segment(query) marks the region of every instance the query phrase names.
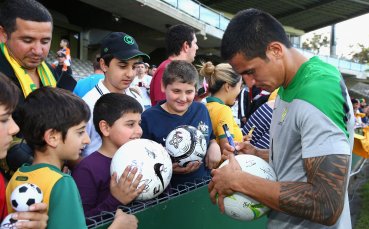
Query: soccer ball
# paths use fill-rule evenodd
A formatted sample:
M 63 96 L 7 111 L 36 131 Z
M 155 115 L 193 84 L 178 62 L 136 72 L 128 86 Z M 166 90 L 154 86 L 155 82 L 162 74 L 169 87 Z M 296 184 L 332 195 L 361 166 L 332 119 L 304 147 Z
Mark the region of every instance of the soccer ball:
M 241 193 L 235 193 L 232 195 L 224 198 L 225 213 L 229 216 L 233 218 L 238 220 L 249 221 L 254 220 L 262 216 L 270 210 L 268 207 L 249 197 Z M 241 167 L 242 171 L 247 172 L 253 175 L 258 176 L 265 179 L 275 181 L 276 179 L 276 175 L 274 171 L 270 165 L 265 161 L 257 156 L 249 155 L 238 155 L 235 157 Z M 229 163 L 228 159 L 221 164 L 219 168 Z
M 1 224 L 1 229 L 16 229 L 18 228 L 14 225 L 19 221 L 19 222 L 24 221 L 30 221 L 28 220 L 16 220 L 12 218 L 13 213 L 10 214 L 4 218 L 4 219 Z
M 187 125 L 183 125 L 176 128 L 169 133 L 166 139 L 165 145 L 168 152 L 172 158 L 172 161 L 179 163 L 180 166 L 185 167 L 189 162 L 194 161 L 202 161 L 206 153 L 207 149 L 207 145 L 206 140 L 204 136 L 201 131 L 192 126 Z
M 148 139 L 136 139 L 126 143 L 118 149 L 112 159 L 110 170 L 111 173 L 116 172 L 119 178 L 122 174 L 127 166 L 136 167 L 139 169 L 134 178 L 135 180 L 139 174 L 143 175 L 138 187 L 145 185 L 143 192 L 137 197 L 137 200 L 148 200 L 156 197 L 164 191 L 170 182 L 172 175 L 172 163 L 170 157 L 164 147 L 160 144 Z
M 28 183 L 24 183 L 16 187 L 11 194 L 10 201 L 12 206 L 15 211 L 19 212 L 28 211 L 30 206 L 33 204 L 37 203 L 41 203 L 43 199 L 43 194 L 40 188 L 36 185 Z

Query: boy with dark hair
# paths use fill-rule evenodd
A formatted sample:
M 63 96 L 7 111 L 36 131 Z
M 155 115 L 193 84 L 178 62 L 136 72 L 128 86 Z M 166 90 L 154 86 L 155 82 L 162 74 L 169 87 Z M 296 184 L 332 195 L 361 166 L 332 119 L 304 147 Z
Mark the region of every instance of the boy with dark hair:
M 64 173 L 60 170 L 65 160 L 76 160 L 81 152 L 85 145 L 89 143 L 89 139 L 85 129 L 90 113 L 88 106 L 78 97 L 62 89 L 47 87 L 43 87 L 29 94 L 20 110 L 21 121 L 20 126 L 25 139 L 34 152 L 34 160 L 32 165 L 25 165 L 18 169 L 9 182 L 6 192 L 8 197 L 16 187 L 23 183 L 33 183 L 40 187 L 43 192 L 44 197 L 44 201 L 48 206 L 48 214 L 49 218 L 48 223 L 48 228 L 86 228 L 80 197 L 76 186 L 71 176 Z M 13 212 L 9 199 L 8 198 L 7 203 L 9 212 Z
M 154 75 L 150 84 L 150 97 L 152 106 L 156 105 L 158 102 L 165 99 L 165 94 L 162 90 L 162 82 L 163 74 L 167 65 L 173 60 L 183 60 L 192 63 L 195 58 L 197 48 L 198 50 L 197 41 L 195 31 L 191 26 L 181 24 L 170 27 L 166 34 L 166 47 L 167 51 L 168 59 L 161 63 L 157 69 Z
M 112 92 L 126 94 L 136 99 L 142 106 L 144 109 L 142 98 L 138 90 L 130 87 L 135 75 L 134 65 L 145 57 L 149 58 L 148 55 L 140 51 L 138 45 L 133 37 L 122 32 L 112 32 L 104 38 L 101 44 L 101 52 L 100 65 L 105 77 L 103 80 L 99 81 L 99 83 L 82 98 L 88 105 L 91 111 L 93 111 L 94 106 L 98 98 L 100 98 L 103 94 L 112 93 Z M 87 131 L 91 140 L 91 144 L 89 144 L 83 152 L 83 156 L 86 156 L 98 150 L 101 145 L 101 138 L 94 127 L 91 116 L 87 126 Z
M 80 192 L 83 206 L 86 217 L 94 216 L 99 214 L 103 211 L 114 211 L 120 205 L 127 205 L 139 195 L 143 191 L 144 185 L 137 188 L 142 176 L 140 173 L 135 181 L 133 179 L 138 169 L 128 166 L 120 177 L 117 183 L 117 174 L 110 175 L 110 166 L 112 158 L 120 146 L 134 139 L 140 138 L 142 134 L 142 130 L 140 126 L 142 107 L 133 97 L 119 93 L 109 93 L 100 97 L 97 101 L 94 108 L 93 118 L 95 127 L 102 140 L 102 145 L 99 149 L 83 159 L 75 168 L 72 175 Z
M 0 159 L 4 158 L 7 154 L 7 151 L 9 147 L 13 137 L 19 130 L 19 128 L 12 118 L 12 114 L 18 102 L 19 89 L 10 81 L 11 80 L 0 72 Z M 19 221 L 15 224 L 17 228 L 45 228 L 47 221 L 48 217 L 46 213 L 47 207 L 46 203 L 38 203 L 30 206 L 30 212 L 20 212 L 13 214 L 13 219 L 22 219 L 27 221 Z M 5 185 L 5 181 L 1 172 L 0 174 L 0 223 L 6 216 L 8 212 L 6 204 Z
M 216 142 L 213 133 L 210 117 L 207 109 L 204 104 L 193 101 L 195 96 L 196 89 L 195 85 L 198 78 L 198 73 L 194 66 L 186 61 L 179 60 L 175 60 L 168 65 L 164 73 L 162 87 L 165 92 L 167 100 L 161 102 L 155 106 L 145 111 L 142 115 L 142 121 L 141 125 L 143 130 L 143 138 L 151 139 L 165 146 L 165 140 L 167 136 L 172 130 L 181 125 L 191 125 L 198 129 L 203 133 L 208 145 L 207 153 L 205 158 L 206 168 L 202 162 L 191 162 L 185 167 L 180 167 L 177 162 L 173 164 L 173 175 L 171 183 L 173 187 L 189 182 L 193 182 L 197 178 L 201 178 L 209 174 L 209 169 L 216 168 L 220 160 L 220 150 L 219 146 Z

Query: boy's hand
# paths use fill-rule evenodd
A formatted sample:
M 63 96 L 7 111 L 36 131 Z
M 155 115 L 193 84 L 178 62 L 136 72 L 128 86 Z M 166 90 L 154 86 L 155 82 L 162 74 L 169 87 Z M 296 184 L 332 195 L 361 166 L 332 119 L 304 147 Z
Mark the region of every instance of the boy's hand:
M 192 161 L 187 164 L 186 167 L 182 167 L 177 163 L 173 163 L 173 173 L 178 174 L 185 174 L 190 173 L 197 170 L 201 166 L 201 162 L 197 161 Z
M 110 190 L 111 194 L 119 201 L 123 204 L 126 205 L 133 201 L 144 189 L 145 188 L 145 184 L 144 184 L 139 187 L 138 186 L 142 178 L 142 174 L 139 174 L 135 180 L 133 180 L 138 170 L 136 167 L 135 167 L 131 169 L 131 166 L 127 166 L 123 173 L 117 182 L 117 175 L 115 171 L 111 177 L 110 188 Z
M 108 229 L 123 229 L 121 228 L 128 229 L 137 229 L 138 227 L 138 222 L 137 218 L 133 215 L 124 213 L 121 209 L 117 209 L 114 220 L 110 226 L 109 225 Z
M 211 140 L 210 143 L 205 159 L 206 166 L 210 169 L 214 169 L 217 168 L 220 162 L 222 154 L 221 156 L 221 154 L 220 147 L 215 140 Z
M 47 222 L 48 218 L 47 211 L 47 204 L 45 203 L 37 203 L 30 206 L 30 210 L 27 212 L 16 212 L 14 213 L 12 218 L 14 219 L 21 220 L 28 220 L 26 221 L 18 221 L 15 226 L 19 229 L 27 228 L 28 229 L 32 228 L 33 229 L 43 229 L 47 227 Z

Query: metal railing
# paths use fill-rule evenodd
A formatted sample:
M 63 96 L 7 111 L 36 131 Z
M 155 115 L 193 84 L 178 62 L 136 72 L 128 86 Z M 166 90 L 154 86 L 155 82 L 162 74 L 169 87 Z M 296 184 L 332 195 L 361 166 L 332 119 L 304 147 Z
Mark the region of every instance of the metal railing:
M 199 20 L 224 31 L 229 23 L 230 19 L 226 17 L 221 13 L 214 10 L 202 4 L 197 1 L 187 0 L 161 0 L 164 2 L 185 13 Z
M 230 19 L 226 17 L 221 13 L 214 10 L 194 0 L 161 0 L 170 5 L 178 10 L 187 14 L 199 20 L 217 28 L 224 31 L 229 23 Z M 328 56 L 318 55 L 322 60 L 335 66 L 340 69 L 345 69 L 358 72 L 364 72 L 368 70 L 369 66 L 342 59 L 330 57 Z M 309 51 L 298 48 L 306 57 L 311 57 L 315 55 Z

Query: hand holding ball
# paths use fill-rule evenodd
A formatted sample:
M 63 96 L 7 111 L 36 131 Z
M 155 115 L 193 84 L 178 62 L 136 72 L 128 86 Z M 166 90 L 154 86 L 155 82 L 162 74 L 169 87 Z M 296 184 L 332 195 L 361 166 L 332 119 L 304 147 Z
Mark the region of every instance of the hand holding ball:
M 270 209 L 266 206 L 251 198 L 241 193 L 235 193 L 232 195 L 224 198 L 225 213 L 229 216 L 235 219 L 247 221 L 253 220 L 259 218 L 269 211 Z M 272 167 L 265 161 L 257 156 L 249 155 L 244 154 L 235 156 L 243 172 L 246 172 L 259 177 L 269 180 L 276 181 L 276 175 Z M 226 160 L 219 166 L 222 167 L 228 164 L 230 161 Z

